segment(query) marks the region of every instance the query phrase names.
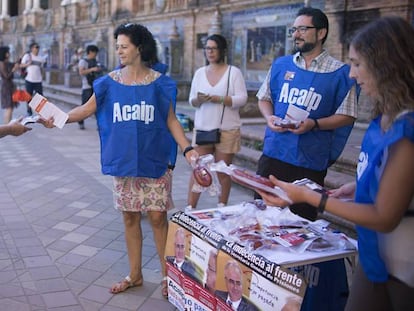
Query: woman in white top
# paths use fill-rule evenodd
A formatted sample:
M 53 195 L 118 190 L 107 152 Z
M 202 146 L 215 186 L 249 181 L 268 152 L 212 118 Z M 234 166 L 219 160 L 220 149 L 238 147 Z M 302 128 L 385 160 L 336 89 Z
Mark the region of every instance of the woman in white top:
M 43 89 L 42 85 L 43 75 L 42 69 L 45 62 L 45 58 L 39 55 L 39 44 L 35 42 L 30 44 L 30 52 L 26 53 L 22 58 L 20 68 L 26 68 L 27 72 L 25 79 L 25 87 L 27 92 L 31 95 L 35 93 L 39 93 L 39 94 L 43 95 Z M 28 115 L 32 115 L 32 111 L 28 104 L 27 109 Z
M 214 34 L 207 38 L 204 49 L 207 65 L 200 68 L 195 72 L 192 82 L 189 98 L 190 105 L 196 108 L 194 123 L 195 130 L 210 130 L 219 128 L 221 132 L 220 142 L 216 144 L 200 145 L 195 145 L 195 139 L 193 139 L 193 144 L 200 156 L 207 154 L 213 154 L 216 162 L 224 160 L 227 165 L 231 164 L 235 154 L 240 150 L 241 137 L 240 130 L 241 123 L 239 111 L 240 107 L 246 104 L 248 98 L 245 81 L 241 72 L 237 67 L 228 65 L 225 61 L 225 57 L 227 52 L 227 44 L 226 40 L 222 35 Z M 225 174 L 218 174 L 218 178 L 221 186 L 221 193 L 219 197 L 219 206 L 226 205 L 229 197 L 231 185 L 231 180 L 229 176 Z M 200 192 L 192 192 L 194 181 L 191 175 L 188 197 L 188 209 L 195 208 L 200 196 Z

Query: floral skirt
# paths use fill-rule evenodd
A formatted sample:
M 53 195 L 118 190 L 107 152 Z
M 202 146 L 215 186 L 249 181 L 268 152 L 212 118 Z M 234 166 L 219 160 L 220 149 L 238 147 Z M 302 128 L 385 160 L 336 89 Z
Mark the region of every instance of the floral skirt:
M 174 206 L 171 193 L 172 187 L 172 170 L 168 170 L 161 178 L 133 177 L 114 177 L 113 182 L 114 207 L 120 211 L 135 212 L 160 211 L 163 212 L 172 209 Z

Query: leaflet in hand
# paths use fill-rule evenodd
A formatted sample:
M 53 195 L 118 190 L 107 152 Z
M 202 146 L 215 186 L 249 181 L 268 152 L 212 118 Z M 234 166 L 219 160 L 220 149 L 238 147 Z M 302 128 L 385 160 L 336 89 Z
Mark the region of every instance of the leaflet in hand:
M 228 166 L 222 159 L 221 161 L 211 164 L 210 168 L 212 172 L 213 171 L 224 173 L 230 176 L 232 180 L 246 187 L 250 188 L 254 190 L 261 190 L 276 195 L 290 204 L 292 203 L 291 199 L 287 195 L 285 191 L 279 187 L 275 186 L 269 179 L 258 175 L 252 171 L 237 166 L 232 164 Z
M 36 123 L 39 119 L 39 116 L 38 115 L 34 115 L 32 116 L 27 116 L 23 118 L 20 122 L 22 124 L 26 126 L 28 124 Z
M 279 126 L 284 128 L 297 129 L 304 120 L 309 116 L 309 112 L 300 108 L 295 106 L 296 105 L 289 104 L 286 114 L 284 119 L 277 119 L 274 124 L 274 125 Z
M 68 118 L 68 114 L 61 110 L 57 106 L 50 102 L 44 97 L 36 92 L 31 101 L 29 102 L 29 106 L 44 119 L 48 119 L 52 117 L 54 118 L 54 125 L 59 128 L 62 129 Z

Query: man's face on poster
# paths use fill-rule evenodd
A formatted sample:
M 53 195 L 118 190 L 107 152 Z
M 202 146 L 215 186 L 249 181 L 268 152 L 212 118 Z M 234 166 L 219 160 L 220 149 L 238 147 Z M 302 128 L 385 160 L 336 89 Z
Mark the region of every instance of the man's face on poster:
M 175 258 L 177 262 L 183 262 L 185 258 L 185 239 L 183 234 L 178 234 L 176 237 L 174 246 L 175 250 Z
M 208 261 L 208 265 L 206 273 L 206 283 L 207 287 L 211 289 L 215 289 L 216 281 L 216 256 L 212 255 L 211 254 Z
M 241 272 L 240 270 L 235 268 L 236 267 L 229 267 L 225 274 L 225 280 L 230 299 L 233 301 L 236 301 L 242 298 L 242 277 Z

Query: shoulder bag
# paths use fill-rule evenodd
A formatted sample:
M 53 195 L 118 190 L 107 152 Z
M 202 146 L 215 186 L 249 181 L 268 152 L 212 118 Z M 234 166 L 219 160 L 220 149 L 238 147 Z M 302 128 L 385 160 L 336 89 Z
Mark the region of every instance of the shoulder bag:
M 220 132 L 220 128 L 219 128 L 207 131 L 200 130 L 196 130 L 196 137 L 195 141 L 197 145 L 201 145 L 216 144 L 220 142 L 220 138 L 221 134 Z M 230 73 L 231 69 L 231 65 L 230 64 L 229 71 L 227 85 L 226 97 L 227 95 L 228 97 L 229 87 Z M 225 106 L 223 102 L 223 107 L 221 119 L 220 124 L 221 126 L 223 119 Z

